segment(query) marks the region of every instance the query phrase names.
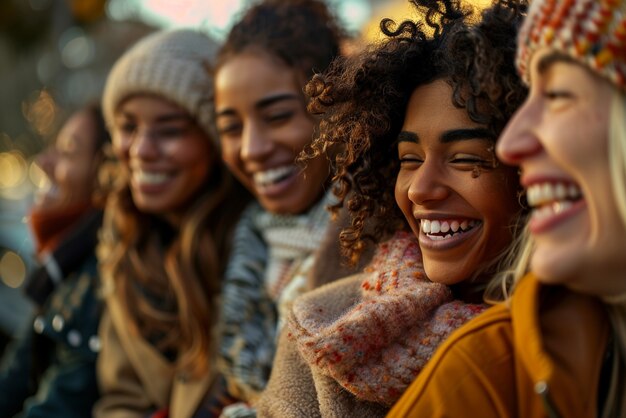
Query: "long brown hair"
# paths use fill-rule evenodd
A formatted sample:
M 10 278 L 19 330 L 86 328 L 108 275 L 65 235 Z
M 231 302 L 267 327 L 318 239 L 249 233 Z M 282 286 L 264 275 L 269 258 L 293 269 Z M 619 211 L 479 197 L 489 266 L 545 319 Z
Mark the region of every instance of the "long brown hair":
M 132 330 L 148 340 L 167 356 L 176 356 L 178 369 L 196 378 L 206 371 L 213 348 L 212 337 L 221 285 L 221 279 L 229 253 L 231 231 L 250 196 L 230 174 L 222 163 L 217 148 L 211 152 L 210 170 L 205 182 L 184 214 L 178 231 L 157 216 L 143 213 L 133 203 L 127 174 L 121 175 L 107 203 L 99 253 L 103 275 L 112 279 L 113 291 L 124 307 Z

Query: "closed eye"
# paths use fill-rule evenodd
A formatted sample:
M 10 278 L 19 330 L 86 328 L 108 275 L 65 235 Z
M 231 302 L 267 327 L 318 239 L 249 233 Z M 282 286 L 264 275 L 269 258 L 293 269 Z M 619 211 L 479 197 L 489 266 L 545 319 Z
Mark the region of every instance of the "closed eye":
M 473 165 L 480 164 L 485 164 L 486 162 L 484 159 L 476 157 L 462 157 L 458 158 L 454 158 L 451 162 L 453 163 L 462 164 L 475 164 Z
M 419 164 L 423 163 L 423 159 L 419 156 L 414 154 L 407 154 L 399 158 L 401 166 L 405 166 L 410 165 Z
M 573 96 L 569 91 L 559 90 L 546 90 L 543 94 L 544 97 L 549 100 L 566 99 L 572 98 Z
M 270 123 L 279 123 L 284 122 L 288 120 L 293 116 L 293 112 L 289 111 L 290 112 L 284 112 L 272 114 L 267 117 L 267 121 Z
M 118 129 L 122 132 L 129 135 L 134 133 L 137 128 L 138 127 L 134 124 L 130 123 L 125 123 L 121 125 L 120 125 Z
M 218 132 L 220 136 L 225 136 L 223 137 L 230 136 L 234 136 L 238 135 L 241 131 L 242 127 L 242 125 L 238 123 L 233 123 L 235 124 L 230 124 L 219 127 Z

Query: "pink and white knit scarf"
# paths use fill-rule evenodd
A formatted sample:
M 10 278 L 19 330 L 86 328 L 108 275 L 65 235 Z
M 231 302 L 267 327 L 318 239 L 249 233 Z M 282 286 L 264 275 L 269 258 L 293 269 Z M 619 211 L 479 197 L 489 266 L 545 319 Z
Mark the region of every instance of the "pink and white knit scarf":
M 420 250 L 413 234 L 402 232 L 379 246 L 372 261 L 366 270 L 366 276 L 361 285 L 361 298 L 345 310 L 339 317 L 325 318 L 323 307 L 296 305 L 290 319 L 291 332 L 301 354 L 311 367 L 336 380 L 340 385 L 360 399 L 391 406 L 401 395 L 422 369 L 437 347 L 458 327 L 485 309 L 484 305 L 469 304 L 453 299 L 450 289 L 445 285 L 429 281 L 424 275 Z

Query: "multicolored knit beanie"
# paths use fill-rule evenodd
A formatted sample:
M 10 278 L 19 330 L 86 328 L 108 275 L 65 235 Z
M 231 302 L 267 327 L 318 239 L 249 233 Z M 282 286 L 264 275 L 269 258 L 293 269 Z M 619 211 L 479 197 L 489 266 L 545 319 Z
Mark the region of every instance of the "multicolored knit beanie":
M 529 83 L 528 67 L 533 54 L 540 47 L 550 47 L 575 59 L 622 89 L 626 89 L 626 0 L 534 0 L 531 5 L 518 39 L 517 67 L 525 82 Z

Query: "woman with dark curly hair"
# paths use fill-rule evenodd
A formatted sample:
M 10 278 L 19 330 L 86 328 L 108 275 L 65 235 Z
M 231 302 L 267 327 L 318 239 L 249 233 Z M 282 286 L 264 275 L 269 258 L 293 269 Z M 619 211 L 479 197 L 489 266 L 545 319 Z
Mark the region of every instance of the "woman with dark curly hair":
M 397 26 L 387 19 L 380 25 L 388 40 L 356 57 L 336 62 L 328 72 L 309 83 L 306 90 L 313 98 L 310 109 L 323 115 L 319 136 L 313 143 L 310 157 L 328 153 L 335 154 L 337 208 L 344 204 L 352 216 L 352 225 L 344 230 L 341 239 L 346 253 L 356 262 L 370 237 L 378 244 L 375 257 L 363 273 L 326 285 L 295 300 L 279 345 L 276 362 L 268 387 L 259 401 L 259 416 L 304 417 L 331 416 L 383 416 L 417 375 L 440 343 L 454 330 L 486 308 L 482 301 L 486 284 L 505 263 L 504 255 L 513 243 L 523 211 L 518 201 L 517 171 L 500 163 L 495 156 L 495 141 L 509 118 L 527 94 L 514 69 L 515 38 L 526 5 L 515 1 L 498 1 L 479 15 L 455 0 L 414 0 L 414 4 L 426 23 L 406 21 Z

